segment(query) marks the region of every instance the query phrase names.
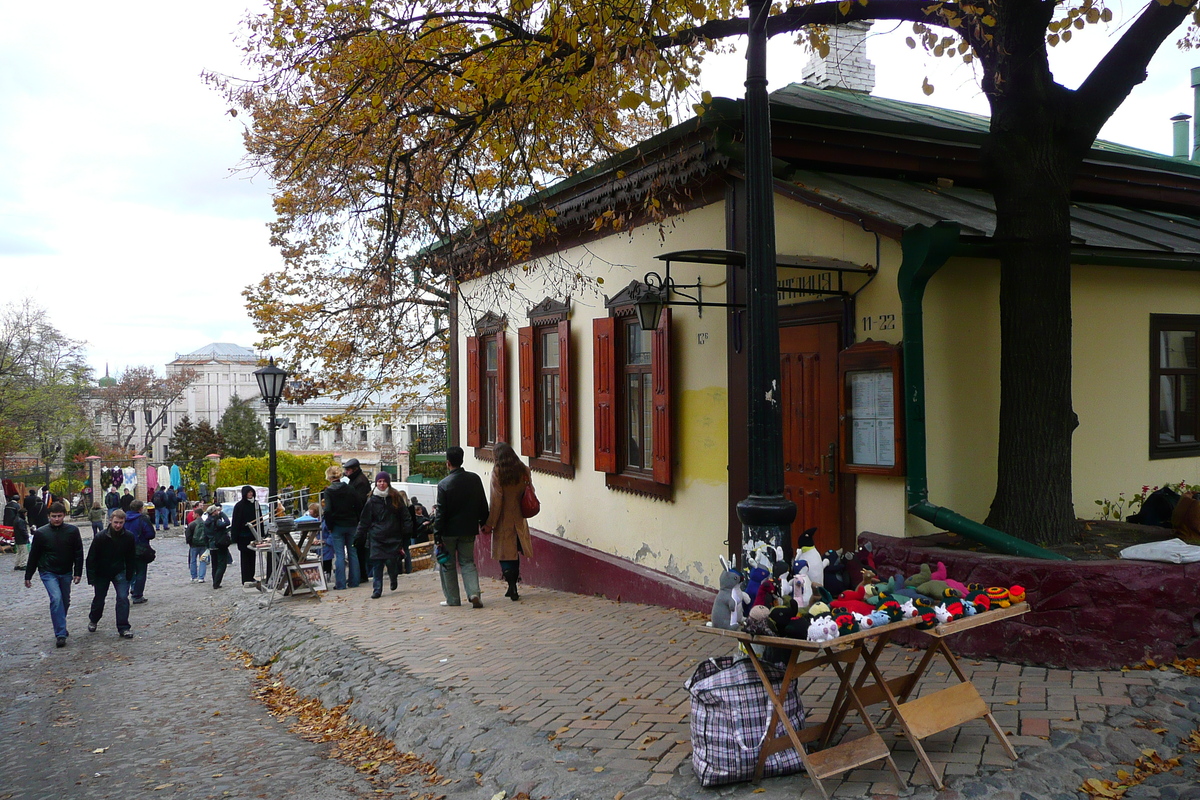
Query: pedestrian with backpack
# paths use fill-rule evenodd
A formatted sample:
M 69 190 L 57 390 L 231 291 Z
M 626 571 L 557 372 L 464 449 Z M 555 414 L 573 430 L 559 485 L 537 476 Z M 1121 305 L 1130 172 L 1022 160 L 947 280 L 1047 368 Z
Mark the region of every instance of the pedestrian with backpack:
M 126 517 L 125 530 L 132 535 L 135 543 L 135 569 L 130 592 L 132 604 L 141 604 L 147 602 L 144 593 L 148 571 L 148 566 L 156 557 L 156 553 L 149 541 L 156 537 L 155 526 L 143 512 L 144 504 L 141 500 L 134 500 L 130 505 L 130 510 Z
M 205 542 L 208 546 L 212 568 L 213 589 L 220 589 L 226 569 L 232 562 L 232 557 L 228 550 L 232 542 L 229 519 L 218 505 L 210 505 L 203 519 Z
M 204 583 L 206 579 L 208 556 L 208 548 L 202 513 L 203 507 L 201 503 L 196 503 L 194 509 L 194 515 L 185 528 L 185 540 L 189 547 L 188 564 L 191 577 L 191 583 Z

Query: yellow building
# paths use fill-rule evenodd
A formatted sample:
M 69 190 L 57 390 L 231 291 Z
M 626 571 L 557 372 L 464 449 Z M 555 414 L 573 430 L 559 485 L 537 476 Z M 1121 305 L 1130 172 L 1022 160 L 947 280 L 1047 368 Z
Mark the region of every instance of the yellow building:
M 531 257 L 459 283 L 455 306 L 452 351 L 452 416 L 468 469 L 488 475 L 494 442 L 509 441 L 529 462 L 542 506 L 526 578 L 535 583 L 635 600 L 706 607 L 705 590 L 715 588 L 722 557 L 738 552 L 741 533 L 734 506 L 747 494 L 743 293 L 744 187 L 740 170 L 741 104 L 719 99 L 706 113 L 534 197 L 525 207 L 553 209 L 558 235 L 535 243 Z M 926 481 L 929 501 L 982 521 L 995 490 L 999 403 L 998 265 L 990 253 L 996 212 L 979 173 L 978 147 L 989 123 L 981 117 L 877 98 L 858 92 L 794 85 L 772 94 L 786 493 L 800 509 L 792 533 L 815 526 L 820 548 L 850 547 L 861 530 L 904 538 L 936 530 L 909 512 L 912 480 Z M 1074 407 L 1081 421 L 1072 441 L 1076 515 L 1093 516 L 1093 500 L 1169 481 L 1200 482 L 1197 338 L 1200 334 L 1200 223 L 1197 213 L 1200 167 L 1186 161 L 1111 145 L 1098 145 L 1080 170 L 1073 216 Z M 905 437 L 903 356 L 922 355 L 924 442 Z M 678 290 L 654 330 L 642 331 L 636 301 L 669 277 Z M 923 294 L 912 288 L 917 268 L 932 273 Z M 450 270 L 470 255 L 462 246 L 447 258 Z M 921 255 L 941 247 L 948 258 Z

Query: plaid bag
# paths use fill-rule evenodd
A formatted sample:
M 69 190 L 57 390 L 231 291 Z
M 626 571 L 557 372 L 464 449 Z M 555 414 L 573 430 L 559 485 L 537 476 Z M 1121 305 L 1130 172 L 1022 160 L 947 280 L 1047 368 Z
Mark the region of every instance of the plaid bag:
M 706 787 L 752 779 L 771 710 L 771 705 L 758 675 L 749 659 L 726 656 L 702 661 L 685 685 L 691 696 L 690 721 L 694 770 L 702 785 Z M 791 774 L 803 770 L 801 759 L 792 747 L 767 757 L 763 777 Z M 794 682 L 783 703 L 793 727 L 798 731 L 803 728 L 805 713 Z M 783 668 L 764 662 L 763 667 L 777 692 L 783 676 Z M 782 723 L 777 723 L 775 736 L 787 735 Z

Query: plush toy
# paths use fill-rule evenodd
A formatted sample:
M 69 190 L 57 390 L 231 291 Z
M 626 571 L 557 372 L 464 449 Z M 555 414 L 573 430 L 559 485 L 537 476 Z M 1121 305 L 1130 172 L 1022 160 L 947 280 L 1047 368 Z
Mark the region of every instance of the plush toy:
M 745 586 L 745 591 L 753 601 L 757 596 L 762 582 L 767 579 L 770 575 L 769 571 L 761 567 L 756 567 L 750 570 L 749 578 Z
M 808 574 L 814 586 L 823 585 L 825 564 L 815 548 L 814 537 L 817 528 L 813 527 L 806 530 L 798 537 L 799 558 L 803 558 L 808 566 Z
M 784 627 L 783 633 L 784 637 L 804 640 L 807 639 L 808 633 L 812 618 L 804 613 L 791 619 Z
M 987 593 L 983 591 L 976 591 L 969 594 L 966 599 L 975 607 L 978 612 L 985 612 L 991 610 L 991 599 Z
M 938 561 L 936 569 L 932 571 L 930 576 L 931 580 L 941 581 L 945 581 L 947 577 L 947 569 L 942 561 Z
M 863 601 L 863 589 L 849 590 L 843 591 L 839 597 L 830 604 L 832 608 L 836 609 L 840 608 L 850 612 L 856 612 L 862 614 L 870 614 L 874 609 L 874 607 Z
M 970 593 L 971 589 L 966 585 L 956 580 L 949 578 L 943 578 L 948 587 L 953 589 L 958 592 L 958 597 L 965 597 Z
M 941 604 L 934 607 L 934 613 L 936 618 L 939 623 L 945 623 L 952 620 L 952 616 L 946 605 Z
M 808 641 L 819 642 L 830 641 L 837 638 L 839 634 L 837 622 L 830 616 L 826 615 L 821 615 L 811 619 L 806 637 Z
M 768 607 L 759 605 L 752 608 L 744 624 L 743 629 L 746 633 L 756 636 L 767 636 L 774 635 L 774 631 L 770 628 L 769 619 L 770 610 Z
M 881 609 L 877 609 L 867 618 L 871 620 L 871 627 L 888 624 L 893 621 L 888 613 Z
M 1009 588 L 1009 594 L 1011 602 L 1015 604 L 1016 603 L 1024 602 L 1026 599 L 1026 592 L 1024 587 L 1019 585 L 1014 585 Z
M 1003 587 L 990 587 L 986 589 L 986 593 L 993 607 L 1002 608 L 1008 608 L 1012 603 L 1009 590 Z
M 839 614 L 835 619 L 837 626 L 838 635 L 841 636 L 849 635 L 860 631 L 854 614 L 851 613 Z
M 922 564 L 917 573 L 907 578 L 904 582 L 906 587 L 914 588 L 922 584 L 932 580 L 931 570 L 928 564 Z
M 902 618 L 907 619 L 917 616 L 918 612 L 915 604 L 911 598 L 903 600 L 900 606 L 902 613 Z
M 853 613 L 854 620 L 860 630 L 867 630 L 875 627 L 876 621 L 873 616 L 875 612 L 870 615 L 866 615 L 857 613 Z
M 805 564 L 803 569 L 792 578 L 792 597 L 801 609 L 807 608 L 811 604 L 813 596 L 813 590 L 812 583 L 807 571 L 807 565 Z
M 906 616 L 900 604 L 894 600 L 886 600 L 880 604 L 878 612 L 886 615 L 889 622 L 896 622 L 906 618 Z
M 872 551 L 872 546 L 868 541 L 857 551 L 848 555 L 845 560 L 847 578 L 851 587 L 856 587 L 866 582 L 873 582 L 864 575 L 865 570 L 875 574 L 876 566 Z
M 864 584 L 864 600 L 873 605 L 878 605 L 886 597 L 894 594 L 896 587 L 896 579 L 893 577 L 884 582 L 880 582 L 869 584 Z
M 823 560 L 825 564 L 823 578 L 823 585 L 836 597 L 851 587 L 847 577 L 846 567 L 839 554 L 834 550 L 829 550 L 824 555 Z
M 720 589 L 713 603 L 711 615 L 711 627 L 733 630 L 737 629 L 740 615 L 740 608 L 733 591 L 741 585 L 741 574 L 731 570 L 725 570 L 721 575 L 719 581 Z
M 922 595 L 936 600 L 940 600 L 953 597 L 956 598 L 961 596 L 957 591 L 949 587 L 945 581 L 935 579 L 922 584 L 916 587 L 916 591 Z
M 960 601 L 963 609 L 964 616 L 972 616 L 978 613 L 975 603 L 971 602 L 970 600 L 964 599 Z
M 788 623 L 796 616 L 796 611 L 788 605 L 780 605 L 771 609 L 768 618 L 769 623 L 775 635 L 782 636 Z
M 815 617 L 824 614 L 831 614 L 831 607 L 825 601 L 817 601 L 810 605 L 808 609 L 809 615 Z
M 945 603 L 945 607 L 949 614 L 952 620 L 962 618 L 965 614 L 965 607 L 961 600 L 956 600 Z
M 769 609 L 775 605 L 775 588 L 774 581 L 767 576 L 760 584 L 753 603 L 753 607 L 765 606 Z

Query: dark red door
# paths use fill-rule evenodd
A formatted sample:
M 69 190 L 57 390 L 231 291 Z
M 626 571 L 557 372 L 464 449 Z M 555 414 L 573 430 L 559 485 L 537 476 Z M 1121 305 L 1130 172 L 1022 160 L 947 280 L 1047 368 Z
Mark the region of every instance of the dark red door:
M 784 327 L 780 330 L 781 372 L 783 416 L 785 496 L 796 504 L 798 512 L 793 528 L 793 545 L 799 533 L 811 527 L 818 528 L 814 543 L 821 552 L 839 547 L 841 542 L 837 463 L 838 424 L 837 381 L 838 324 L 830 322 Z

